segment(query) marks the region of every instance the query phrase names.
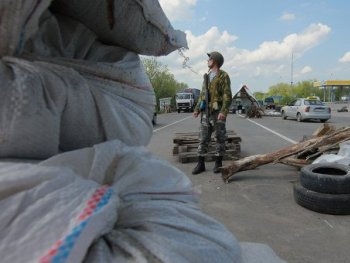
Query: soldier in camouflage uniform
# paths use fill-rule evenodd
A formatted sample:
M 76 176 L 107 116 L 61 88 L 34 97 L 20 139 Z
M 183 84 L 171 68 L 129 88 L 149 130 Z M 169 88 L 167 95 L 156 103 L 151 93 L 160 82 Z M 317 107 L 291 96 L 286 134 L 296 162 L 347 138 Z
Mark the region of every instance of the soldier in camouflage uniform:
M 208 151 L 208 147 L 211 140 L 211 135 L 215 130 L 216 142 L 216 147 L 214 173 L 219 173 L 222 165 L 222 160 L 225 153 L 226 129 L 226 119 L 232 98 L 229 75 L 224 71 L 220 69 L 224 61 L 223 55 L 215 51 L 207 54 L 209 58 L 207 63 L 209 68 L 208 79 L 208 101 L 205 101 L 206 93 L 205 80 L 203 83 L 201 94 L 193 114 L 196 119 L 201 114 L 201 119 L 200 142 L 198 148 L 198 161 L 197 166 L 193 169 L 192 174 L 197 174 L 205 171 L 205 156 Z M 209 107 L 206 112 L 205 107 Z M 208 116 L 205 115 L 207 111 Z

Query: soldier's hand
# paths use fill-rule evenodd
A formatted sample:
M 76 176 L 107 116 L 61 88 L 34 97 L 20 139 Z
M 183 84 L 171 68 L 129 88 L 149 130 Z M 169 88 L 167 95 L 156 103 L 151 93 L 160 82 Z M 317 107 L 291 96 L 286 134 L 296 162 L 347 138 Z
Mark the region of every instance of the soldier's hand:
M 199 112 L 198 111 L 194 111 L 193 114 L 194 117 L 197 118 L 199 114 Z
M 226 118 L 225 114 L 221 113 L 219 113 L 218 116 L 218 120 L 225 120 Z

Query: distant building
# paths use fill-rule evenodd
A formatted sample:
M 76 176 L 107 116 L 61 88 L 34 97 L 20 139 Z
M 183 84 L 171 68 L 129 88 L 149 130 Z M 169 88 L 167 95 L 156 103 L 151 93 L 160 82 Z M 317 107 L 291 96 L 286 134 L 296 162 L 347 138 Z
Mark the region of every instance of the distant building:
M 341 97 L 349 97 L 350 95 L 350 80 L 326 80 L 324 81 L 317 81 L 313 83 L 314 88 L 315 87 L 322 88 L 324 89 L 324 94 L 323 101 L 327 101 L 331 102 L 335 100 L 334 95 L 333 89 L 340 89 L 340 93 L 342 94 L 346 94 L 346 95 Z

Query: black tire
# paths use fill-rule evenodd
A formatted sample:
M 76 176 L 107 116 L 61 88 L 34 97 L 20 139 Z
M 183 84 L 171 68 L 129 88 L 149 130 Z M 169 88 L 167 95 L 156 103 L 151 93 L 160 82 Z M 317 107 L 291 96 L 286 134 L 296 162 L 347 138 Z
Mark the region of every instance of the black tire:
M 302 120 L 301 114 L 299 113 L 298 112 L 296 117 L 298 122 L 301 122 Z
M 154 113 L 152 121 L 152 124 L 155 125 L 157 124 L 157 113 Z
M 300 181 L 301 185 L 307 189 L 317 192 L 321 193 L 336 194 L 350 194 L 350 166 L 334 163 L 318 163 L 316 164 L 311 164 L 303 167 L 300 171 Z
M 320 193 L 309 190 L 304 187 L 299 183 L 295 183 L 293 187 L 293 191 L 294 197 L 295 202 L 301 206 L 313 211 L 326 214 L 341 215 L 350 215 L 350 194 L 330 194 Z
M 283 111 L 282 110 L 281 115 L 282 119 L 285 120 L 288 118 L 285 116 L 285 112 Z

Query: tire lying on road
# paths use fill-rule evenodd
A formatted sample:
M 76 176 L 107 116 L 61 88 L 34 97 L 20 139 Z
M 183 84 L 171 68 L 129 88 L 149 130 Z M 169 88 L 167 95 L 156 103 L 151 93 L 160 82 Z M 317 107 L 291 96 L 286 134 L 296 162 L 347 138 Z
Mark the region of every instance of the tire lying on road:
M 350 194 L 333 194 L 321 193 L 310 190 L 303 187 L 299 182 L 294 184 L 293 189 L 294 199 L 296 203 L 310 210 L 321 213 L 337 215 L 350 215 Z
M 301 185 L 307 189 L 315 192 L 331 194 L 350 194 L 350 166 L 334 163 L 318 163 L 314 164 L 311 164 L 303 167 L 300 172 L 300 181 Z

